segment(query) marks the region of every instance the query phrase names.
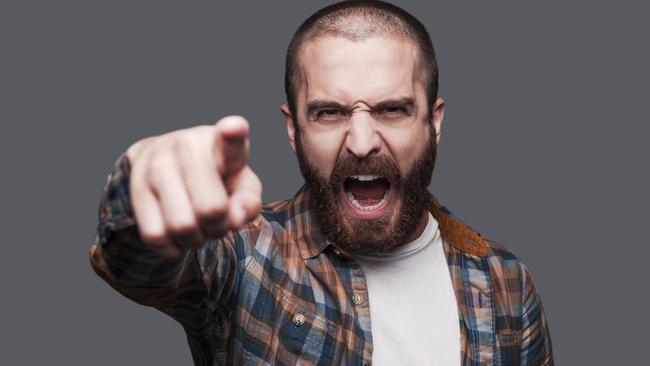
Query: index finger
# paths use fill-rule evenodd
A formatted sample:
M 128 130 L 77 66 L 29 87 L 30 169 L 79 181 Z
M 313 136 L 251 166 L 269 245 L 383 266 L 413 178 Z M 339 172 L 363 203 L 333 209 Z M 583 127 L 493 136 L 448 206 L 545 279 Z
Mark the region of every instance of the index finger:
M 217 134 L 215 141 L 215 148 L 220 156 L 220 170 L 222 175 L 227 176 L 238 172 L 246 165 L 248 160 L 249 142 L 248 138 L 249 130 L 249 125 L 247 120 L 240 116 L 229 116 L 222 119 L 216 124 Z

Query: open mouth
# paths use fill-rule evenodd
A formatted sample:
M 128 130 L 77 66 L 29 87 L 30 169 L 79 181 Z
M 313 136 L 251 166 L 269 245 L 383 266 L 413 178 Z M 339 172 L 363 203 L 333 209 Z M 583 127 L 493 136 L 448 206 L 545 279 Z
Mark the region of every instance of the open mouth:
M 392 190 L 390 181 L 384 177 L 373 175 L 354 175 L 346 178 L 343 183 L 343 188 L 345 193 L 342 198 L 346 206 L 353 215 L 363 219 L 373 219 L 382 216 L 387 210 L 389 206 L 388 204 L 392 199 Z

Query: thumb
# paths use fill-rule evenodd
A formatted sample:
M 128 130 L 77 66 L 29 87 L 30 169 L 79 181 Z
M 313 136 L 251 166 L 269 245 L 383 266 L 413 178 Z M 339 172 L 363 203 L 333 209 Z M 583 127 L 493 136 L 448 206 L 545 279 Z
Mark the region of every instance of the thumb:
M 229 116 L 221 119 L 216 125 L 217 131 L 215 141 L 215 149 L 217 154 L 220 155 L 220 168 L 222 176 L 228 176 L 238 172 L 246 165 L 248 160 L 249 144 L 248 133 L 249 135 L 249 124 L 246 119 L 240 116 Z

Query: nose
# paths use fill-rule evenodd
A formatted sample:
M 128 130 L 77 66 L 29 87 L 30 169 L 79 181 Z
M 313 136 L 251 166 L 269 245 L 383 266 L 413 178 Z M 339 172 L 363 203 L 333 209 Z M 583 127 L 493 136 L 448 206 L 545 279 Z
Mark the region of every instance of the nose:
M 363 158 L 379 153 L 381 146 L 381 139 L 376 129 L 375 124 L 370 114 L 364 111 L 357 111 L 350 117 L 345 143 L 345 147 L 348 152 L 359 158 Z

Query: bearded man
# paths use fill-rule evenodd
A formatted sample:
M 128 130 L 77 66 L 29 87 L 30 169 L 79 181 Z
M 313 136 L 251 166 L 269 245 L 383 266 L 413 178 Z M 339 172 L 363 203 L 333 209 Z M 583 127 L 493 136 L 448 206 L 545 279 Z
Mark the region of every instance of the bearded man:
M 405 10 L 380 1 L 347 1 L 323 8 L 306 20 L 293 36 L 287 54 L 285 85 L 288 103 L 281 106 L 291 144 L 307 184 L 291 199 L 261 206 L 261 183 L 248 165 L 248 124 L 242 116 L 225 117 L 214 125 L 193 127 L 138 141 L 119 158 L 102 197 L 97 243 L 91 248 L 91 266 L 113 287 L 136 302 L 157 308 L 180 322 L 185 330 L 195 364 L 397 365 L 553 365 L 550 337 L 541 304 L 528 269 L 514 255 L 486 239 L 455 218 L 428 193 L 444 112 L 444 99 L 437 97 L 438 75 L 433 46 L 425 27 Z

